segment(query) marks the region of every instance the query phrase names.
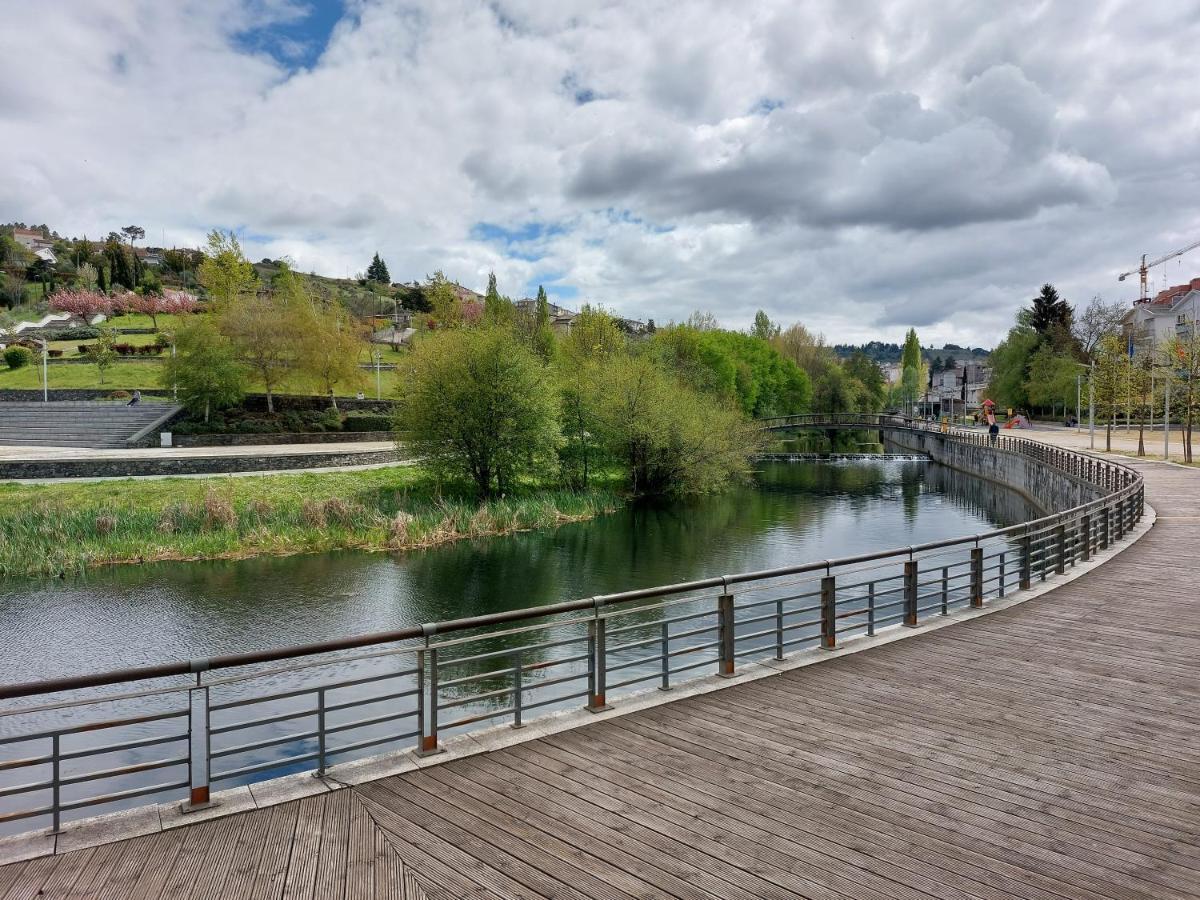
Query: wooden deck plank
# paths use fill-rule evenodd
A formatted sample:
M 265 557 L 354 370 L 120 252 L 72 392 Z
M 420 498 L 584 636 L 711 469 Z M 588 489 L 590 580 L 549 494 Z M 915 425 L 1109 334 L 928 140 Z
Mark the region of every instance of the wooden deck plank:
M 314 894 L 326 794 L 318 794 L 299 800 L 298 818 L 290 851 L 287 872 L 282 896 L 291 900 L 311 900 Z
M 282 896 L 287 875 L 290 853 L 297 825 L 300 808 L 300 801 L 292 801 L 270 808 L 269 826 L 263 839 L 263 849 L 249 894 L 253 900 L 273 900 Z

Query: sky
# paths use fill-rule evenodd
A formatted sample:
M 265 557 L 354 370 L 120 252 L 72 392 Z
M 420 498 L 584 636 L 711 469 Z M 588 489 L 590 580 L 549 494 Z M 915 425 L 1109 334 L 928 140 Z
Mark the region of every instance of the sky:
M 1075 303 L 1136 298 L 1136 280 L 1116 281 L 1145 252 L 1153 257 L 1200 239 L 1200 82 L 1193 63 L 1200 40 L 1200 0 L 989 2 L 727 0 L 493 0 L 316 0 L 53 0 L 0 0 L 0 220 L 49 225 L 62 234 L 98 237 L 129 223 L 146 228 L 148 245 L 200 246 L 210 228 L 235 230 L 253 259 L 289 257 L 300 270 L 352 277 L 379 251 L 396 281 L 422 280 L 435 270 L 480 291 L 493 270 L 505 294 L 530 296 L 540 283 L 564 305 L 599 304 L 627 317 L 665 323 L 704 309 L 730 328 L 747 329 L 759 308 L 784 325 L 797 321 L 835 341 L 900 340 L 911 325 L 925 343 L 993 346 L 1044 281 Z M 1154 270 L 1155 288 L 1200 276 L 1200 250 Z

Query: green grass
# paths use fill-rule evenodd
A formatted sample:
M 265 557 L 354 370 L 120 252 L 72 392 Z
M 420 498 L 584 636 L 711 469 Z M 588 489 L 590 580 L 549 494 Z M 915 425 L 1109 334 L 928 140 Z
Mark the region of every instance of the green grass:
M 281 475 L 241 478 L 133 480 L 40 485 L 0 484 L 0 575 L 60 575 L 111 564 L 298 554 L 340 549 L 391 551 L 431 546 L 450 541 L 545 527 L 585 519 L 617 508 L 622 501 L 615 477 L 582 494 L 531 482 L 509 497 L 481 504 L 461 489 L 439 486 L 419 467 L 398 467 L 354 472 Z

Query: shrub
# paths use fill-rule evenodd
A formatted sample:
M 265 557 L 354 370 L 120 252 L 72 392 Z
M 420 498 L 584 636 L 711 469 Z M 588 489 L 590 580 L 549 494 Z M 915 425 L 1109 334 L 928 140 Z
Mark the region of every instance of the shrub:
M 61 349 L 49 349 L 48 352 L 49 357 L 54 358 L 58 358 L 64 356 L 64 351 Z
M 99 336 L 99 332 L 97 328 L 89 326 L 79 326 L 47 331 L 45 334 L 46 340 L 88 340 L 93 339 Z
M 128 391 L 122 390 L 118 390 L 113 392 L 109 395 L 109 399 L 114 400 L 126 400 L 130 399 L 131 395 Z
M 322 413 L 318 419 L 316 424 L 326 431 L 338 431 L 342 430 L 342 425 L 341 416 L 337 410 L 329 409 Z
M 206 494 L 204 502 L 205 528 L 211 530 L 235 529 L 237 525 L 237 515 L 230 500 L 211 489 Z
M 80 355 L 86 355 L 90 349 L 90 345 L 82 344 L 78 344 L 77 348 Z
M 19 369 L 32 363 L 33 359 L 33 354 L 28 348 L 21 346 L 9 346 L 4 353 L 4 360 L 10 369 Z
M 393 421 L 390 417 L 382 415 L 360 414 L 346 415 L 341 428 L 348 432 L 363 432 L 390 431 L 393 426 Z

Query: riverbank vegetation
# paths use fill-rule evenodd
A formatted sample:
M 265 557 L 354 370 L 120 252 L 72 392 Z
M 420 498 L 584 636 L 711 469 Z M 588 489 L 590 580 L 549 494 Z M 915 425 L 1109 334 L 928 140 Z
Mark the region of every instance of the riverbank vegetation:
M 588 519 L 616 509 L 624 502 L 620 482 L 610 471 L 595 478 L 586 494 L 525 478 L 515 483 L 511 494 L 481 503 L 471 494 L 439 482 L 421 467 L 398 467 L 364 471 L 202 479 L 130 480 L 36 485 L 0 484 L 0 576 L 77 574 L 92 566 L 172 560 L 230 559 L 339 550 L 397 551 L 428 547 L 460 539 L 498 535 Z

